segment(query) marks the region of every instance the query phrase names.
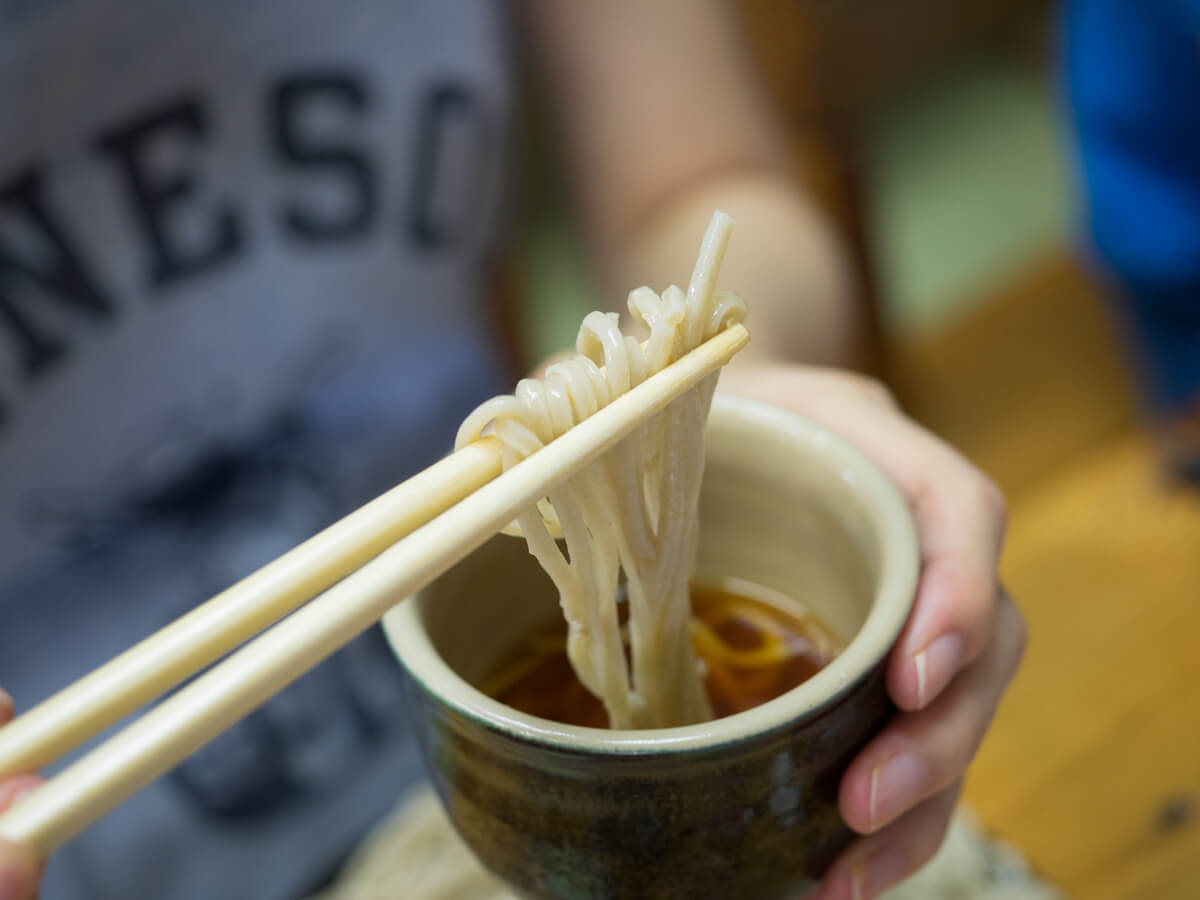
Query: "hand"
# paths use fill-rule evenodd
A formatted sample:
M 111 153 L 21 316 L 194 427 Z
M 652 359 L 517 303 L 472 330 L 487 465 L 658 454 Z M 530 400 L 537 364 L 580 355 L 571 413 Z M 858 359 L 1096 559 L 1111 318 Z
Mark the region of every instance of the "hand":
M 811 900 L 867 900 L 923 866 L 940 846 L 960 792 L 964 771 L 976 752 L 1022 656 L 1027 633 L 1022 616 L 998 582 L 997 567 L 1005 529 L 1004 502 L 998 489 L 960 454 L 904 416 L 882 385 L 850 373 L 773 363 L 751 362 L 729 368 L 722 376 L 719 389 L 769 403 L 805 416 L 850 439 L 880 466 L 906 498 L 912 512 L 921 550 L 921 571 L 914 608 L 888 663 L 887 689 L 901 711 L 852 763 L 841 781 L 839 803 L 843 819 L 862 836 L 840 856 Z
M 32 851 L 23 846 L 0 840 L 0 900 L 30 900 L 35 897 L 42 868 Z M 20 795 L 40 784 L 42 780 L 35 776 L 20 775 L 0 782 L 0 813 L 4 812 Z M 12 699 L 0 689 L 0 727 L 12 719 L 13 712 Z

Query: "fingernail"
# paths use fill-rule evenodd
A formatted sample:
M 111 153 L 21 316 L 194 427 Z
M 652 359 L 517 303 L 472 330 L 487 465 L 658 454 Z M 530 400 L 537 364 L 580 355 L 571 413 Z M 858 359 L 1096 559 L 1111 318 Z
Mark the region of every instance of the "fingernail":
M 909 753 L 901 753 L 872 770 L 869 791 L 869 823 L 871 832 L 876 831 L 882 821 L 888 821 L 898 813 L 910 806 L 926 782 L 928 775 L 927 769 L 921 761 Z
M 918 708 L 923 708 L 944 689 L 959 668 L 964 650 L 964 642 L 960 635 L 953 633 L 940 636 L 913 657 L 917 676 L 918 698 Z
M 862 872 L 862 879 L 858 887 L 860 893 L 854 895 L 855 900 L 877 897 L 881 893 L 894 885 L 905 877 L 908 871 L 907 858 L 900 848 L 890 845 L 884 845 L 870 854 L 865 865 L 856 866 L 856 870 Z

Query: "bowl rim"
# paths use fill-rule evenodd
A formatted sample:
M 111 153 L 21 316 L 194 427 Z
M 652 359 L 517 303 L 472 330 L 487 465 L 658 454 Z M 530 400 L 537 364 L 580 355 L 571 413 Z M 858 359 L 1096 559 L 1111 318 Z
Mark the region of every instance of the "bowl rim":
M 404 670 L 426 694 L 478 725 L 520 741 L 554 749 L 609 755 L 638 755 L 700 751 L 757 738 L 814 717 L 842 700 L 885 659 L 900 633 L 914 604 L 919 566 L 918 542 L 910 511 L 896 487 L 862 451 L 843 438 L 803 416 L 758 401 L 718 392 L 714 395 L 711 418 L 777 430 L 788 435 L 807 456 L 821 459 L 860 497 L 881 541 L 880 579 L 873 608 L 861 628 L 835 660 L 811 678 L 781 696 L 749 710 L 701 724 L 664 729 L 612 730 L 573 726 L 519 712 L 482 693 L 451 668 L 437 652 L 421 622 L 421 592 L 400 602 L 383 617 L 382 624 L 386 639 Z

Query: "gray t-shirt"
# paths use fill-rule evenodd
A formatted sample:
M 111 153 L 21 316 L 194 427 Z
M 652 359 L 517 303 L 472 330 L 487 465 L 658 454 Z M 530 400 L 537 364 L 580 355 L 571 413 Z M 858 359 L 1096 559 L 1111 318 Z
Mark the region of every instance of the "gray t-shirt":
M 496 348 L 485 282 L 496 234 L 510 102 L 506 42 L 498 5 L 434 0 L 365 0 L 349 3 L 134 0 L 0 0 L 0 681 L 26 709 L 448 449 L 457 422 L 474 404 L 508 384 L 508 368 Z M 363 637 L 184 764 L 79 836 L 54 858 L 45 882 L 45 900 L 276 898 L 296 897 L 315 886 L 420 770 L 406 733 L 400 677 L 376 629 Z

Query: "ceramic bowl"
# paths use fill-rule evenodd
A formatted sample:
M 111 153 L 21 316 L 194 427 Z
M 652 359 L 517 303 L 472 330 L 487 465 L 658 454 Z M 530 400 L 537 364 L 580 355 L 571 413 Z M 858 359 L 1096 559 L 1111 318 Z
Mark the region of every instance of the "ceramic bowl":
M 740 898 L 756 900 L 797 897 L 819 878 L 852 837 L 836 810 L 838 783 L 849 762 L 894 712 L 885 691 L 884 663 L 911 609 L 918 569 L 917 543 L 907 508 L 893 486 L 857 449 L 817 425 L 772 407 L 718 394 L 709 420 L 697 578 L 739 577 L 805 601 L 847 646 L 829 666 L 790 692 L 751 710 L 701 725 L 662 730 L 616 731 L 572 727 L 516 712 L 472 687 L 519 637 L 558 612 L 556 594 L 520 540 L 499 535 L 417 596 L 399 605 L 383 620 L 386 633 L 409 678 L 413 722 L 431 778 L 455 827 L 483 863 L 522 897 L 579 900 L 586 898 Z

